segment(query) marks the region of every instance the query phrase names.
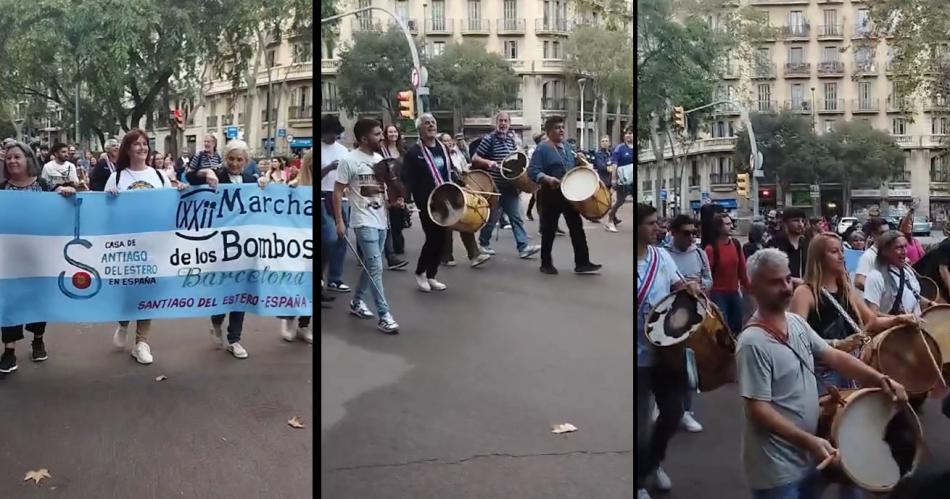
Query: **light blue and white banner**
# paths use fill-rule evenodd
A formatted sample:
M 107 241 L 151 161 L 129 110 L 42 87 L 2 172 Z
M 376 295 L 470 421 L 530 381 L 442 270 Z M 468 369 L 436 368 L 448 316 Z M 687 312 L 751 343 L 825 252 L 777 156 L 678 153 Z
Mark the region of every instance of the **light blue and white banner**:
M 0 326 L 37 322 L 100 322 L 122 320 L 200 317 L 232 311 L 243 311 L 266 316 L 312 315 L 313 286 L 312 188 L 269 185 L 264 190 L 253 184 L 220 185 L 216 191 L 201 185 L 180 193 L 172 189 L 130 191 L 114 196 L 93 191 L 66 198 L 54 193 L 0 191 Z

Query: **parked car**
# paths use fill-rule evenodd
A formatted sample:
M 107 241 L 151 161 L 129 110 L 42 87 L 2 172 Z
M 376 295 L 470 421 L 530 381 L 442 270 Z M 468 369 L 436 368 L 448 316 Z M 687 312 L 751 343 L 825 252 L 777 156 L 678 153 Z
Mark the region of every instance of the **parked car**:
M 921 216 L 915 216 L 913 220 L 912 232 L 914 236 L 930 236 L 932 229 L 932 223 L 928 221 L 925 217 Z
M 838 223 L 836 230 L 839 235 L 843 235 L 852 225 L 859 223 L 859 219 L 852 217 L 843 217 Z

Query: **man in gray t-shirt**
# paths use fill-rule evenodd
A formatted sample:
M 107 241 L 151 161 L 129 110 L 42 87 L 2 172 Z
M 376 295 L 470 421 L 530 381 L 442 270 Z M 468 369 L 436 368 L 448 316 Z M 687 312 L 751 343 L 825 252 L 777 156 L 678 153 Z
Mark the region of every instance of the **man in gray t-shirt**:
M 753 295 L 759 308 L 739 338 L 736 355 L 739 390 L 744 402 L 746 418 L 743 431 L 742 456 L 748 483 L 755 499 L 813 499 L 818 478 L 815 471 L 817 462 L 836 457 L 837 451 L 826 439 L 816 436 L 818 417 L 818 388 L 814 372 L 816 359 L 849 378 L 858 380 L 865 386 L 879 386 L 897 400 L 906 401 L 906 392 L 902 386 L 845 352 L 831 348 L 801 317 L 787 312 L 792 294 L 792 284 L 787 255 L 776 249 L 768 247 L 751 256 L 747 265 Z

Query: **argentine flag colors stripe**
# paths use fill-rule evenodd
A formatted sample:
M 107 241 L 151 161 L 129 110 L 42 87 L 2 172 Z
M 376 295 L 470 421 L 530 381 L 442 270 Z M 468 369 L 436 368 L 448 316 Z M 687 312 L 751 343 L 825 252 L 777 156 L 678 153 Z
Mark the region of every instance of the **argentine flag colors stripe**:
M 314 243 L 312 233 L 312 188 L 269 185 L 264 190 L 253 184 L 220 185 L 217 191 L 201 186 L 180 193 L 171 189 L 122 192 L 117 196 L 94 192 L 65 197 L 52 193 L 0 191 L 0 302 L 0 326 L 38 322 L 101 322 L 123 320 L 201 317 L 237 310 L 267 316 L 312 315 Z

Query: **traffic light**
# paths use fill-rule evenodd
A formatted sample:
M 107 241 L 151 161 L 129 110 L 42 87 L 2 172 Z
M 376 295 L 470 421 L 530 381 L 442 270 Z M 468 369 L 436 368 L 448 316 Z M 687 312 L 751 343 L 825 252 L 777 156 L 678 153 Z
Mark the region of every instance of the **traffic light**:
M 412 91 L 402 91 L 397 94 L 397 99 L 399 103 L 400 115 L 404 118 L 415 119 L 415 110 L 414 95 Z
M 683 107 L 679 106 L 673 108 L 672 117 L 673 124 L 676 128 L 681 130 L 686 128 L 685 115 Z
M 744 197 L 748 196 L 749 188 L 749 173 L 741 173 L 737 175 L 737 194 Z

